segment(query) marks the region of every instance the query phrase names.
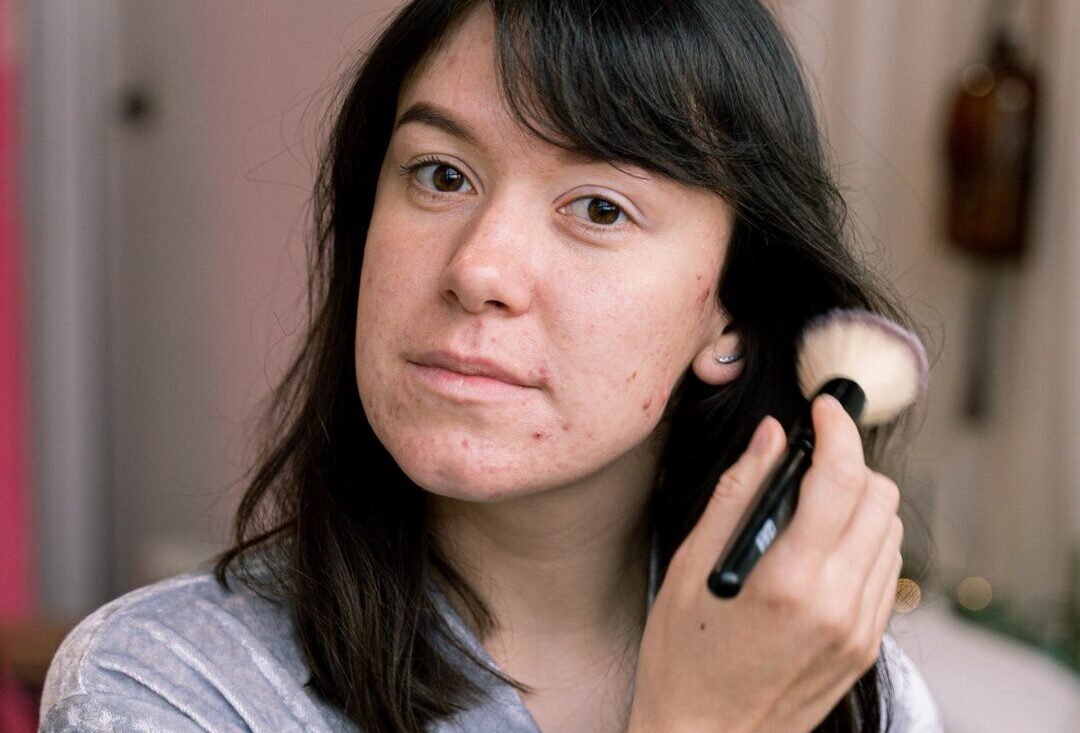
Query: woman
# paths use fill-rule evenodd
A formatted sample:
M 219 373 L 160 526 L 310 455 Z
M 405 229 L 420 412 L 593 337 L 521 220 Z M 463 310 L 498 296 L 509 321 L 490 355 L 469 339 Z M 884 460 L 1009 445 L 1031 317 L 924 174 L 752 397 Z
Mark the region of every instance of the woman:
M 215 566 L 136 591 L 98 610 L 71 635 L 54 662 L 43 702 L 43 730 L 688 731 L 933 730 L 936 715 L 919 679 L 894 646 L 878 657 L 900 566 L 896 484 L 866 466 L 856 427 L 834 402 L 814 402 L 818 448 L 794 522 L 762 560 L 737 600 L 709 596 L 704 578 L 784 441 L 782 426 L 801 406 L 793 371 L 795 337 L 807 318 L 834 307 L 864 307 L 902 321 L 902 315 L 842 246 L 843 207 L 825 168 L 810 103 L 791 54 L 769 13 L 753 1 L 540 2 L 416 0 L 396 15 L 362 63 L 343 100 L 316 189 L 310 332 L 275 398 L 266 448 L 236 517 L 236 544 Z M 883 436 L 867 436 L 872 459 Z

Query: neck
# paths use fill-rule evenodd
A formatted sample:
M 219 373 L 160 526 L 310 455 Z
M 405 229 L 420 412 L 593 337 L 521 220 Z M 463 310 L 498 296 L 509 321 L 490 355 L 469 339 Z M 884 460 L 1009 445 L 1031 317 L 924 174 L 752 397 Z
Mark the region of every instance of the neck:
M 640 460 L 626 460 L 627 466 L 610 465 L 604 475 L 534 494 L 496 502 L 470 502 L 430 495 L 436 539 L 454 566 L 487 605 L 496 619 L 496 627 L 483 641 L 494 657 L 528 656 L 528 649 L 550 651 L 553 644 L 586 652 L 610 647 L 631 638 L 638 641 L 645 622 L 651 528 L 646 511 L 656 466 L 643 467 Z M 447 595 L 464 612 L 463 604 L 453 593 Z

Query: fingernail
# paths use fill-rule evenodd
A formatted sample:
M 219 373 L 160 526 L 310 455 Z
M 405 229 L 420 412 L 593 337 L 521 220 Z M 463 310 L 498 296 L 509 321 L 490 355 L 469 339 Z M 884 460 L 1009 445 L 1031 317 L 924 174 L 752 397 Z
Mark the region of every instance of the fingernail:
M 830 409 L 839 410 L 843 411 L 844 408 L 837 398 L 829 394 L 822 394 L 819 398 L 827 404 Z
M 753 435 L 748 448 L 749 453 L 758 454 L 763 453 L 768 444 L 768 433 L 765 427 L 765 423 L 768 418 L 764 418 L 757 427 Z

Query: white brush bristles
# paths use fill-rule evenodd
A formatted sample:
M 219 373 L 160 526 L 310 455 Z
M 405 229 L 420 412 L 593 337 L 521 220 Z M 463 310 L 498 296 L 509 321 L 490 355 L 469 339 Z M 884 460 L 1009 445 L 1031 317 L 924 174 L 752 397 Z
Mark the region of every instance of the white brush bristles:
M 797 368 L 801 391 L 809 401 L 830 378 L 843 377 L 855 381 L 864 390 L 866 402 L 860 423 L 868 426 L 888 422 L 916 400 L 925 386 L 928 371 L 926 355 L 921 342 L 911 333 L 889 320 L 865 311 L 837 310 L 814 319 L 804 331 L 799 351 Z

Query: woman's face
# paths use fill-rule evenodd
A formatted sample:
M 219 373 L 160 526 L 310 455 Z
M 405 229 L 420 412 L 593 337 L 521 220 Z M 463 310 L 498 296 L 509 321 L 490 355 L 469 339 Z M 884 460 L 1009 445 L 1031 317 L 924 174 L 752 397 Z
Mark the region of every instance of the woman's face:
M 705 380 L 719 382 L 711 356 L 735 348 L 735 335 L 721 335 L 726 322 L 714 292 L 730 231 L 730 210 L 719 197 L 642 171 L 574 157 L 523 132 L 505 108 L 495 69 L 491 12 L 481 5 L 427 61 L 400 96 L 396 126 L 382 165 L 364 256 L 358 303 L 356 375 L 363 406 L 377 435 L 408 476 L 425 489 L 449 497 L 478 501 L 509 498 L 654 464 L 653 436 L 670 395 L 691 362 Z

